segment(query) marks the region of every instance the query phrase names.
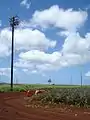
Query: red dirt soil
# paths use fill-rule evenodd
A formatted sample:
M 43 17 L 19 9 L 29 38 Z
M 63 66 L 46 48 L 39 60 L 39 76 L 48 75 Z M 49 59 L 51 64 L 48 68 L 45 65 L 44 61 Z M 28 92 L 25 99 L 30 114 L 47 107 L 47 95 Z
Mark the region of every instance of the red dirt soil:
M 81 120 L 79 119 L 86 120 L 84 119 L 89 120 L 90 120 L 90 109 L 76 109 L 74 108 L 73 110 L 69 111 L 61 111 L 61 108 L 56 108 L 50 109 L 52 108 L 48 109 L 50 108 L 47 109 L 43 108 L 29 108 L 25 107 L 24 93 L 23 95 L 23 93 L 15 92 L 17 93 L 13 92 L 12 92 L 10 93 L 0 93 L 0 120 Z

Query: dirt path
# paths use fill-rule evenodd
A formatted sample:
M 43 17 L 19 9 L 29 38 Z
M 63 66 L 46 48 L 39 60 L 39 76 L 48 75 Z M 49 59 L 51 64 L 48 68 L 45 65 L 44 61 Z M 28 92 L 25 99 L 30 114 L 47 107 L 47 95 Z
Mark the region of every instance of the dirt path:
M 84 119 L 89 120 L 90 120 L 90 110 L 87 111 L 82 109 L 83 110 L 78 111 L 80 110 L 75 109 L 71 112 L 61 112 L 61 109 L 57 108 L 53 109 L 41 109 L 37 108 L 39 109 L 31 108 L 27 108 L 23 105 L 25 104 L 24 97 L 22 93 L 0 93 L 0 120 L 81 120 L 79 119 L 86 120 Z

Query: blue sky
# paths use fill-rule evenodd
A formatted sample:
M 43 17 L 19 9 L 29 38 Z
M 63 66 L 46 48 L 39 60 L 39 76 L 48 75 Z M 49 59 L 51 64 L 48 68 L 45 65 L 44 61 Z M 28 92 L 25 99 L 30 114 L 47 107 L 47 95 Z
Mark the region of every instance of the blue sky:
M 48 79 L 51 78 L 53 83 L 60 84 L 70 84 L 71 82 L 71 76 L 72 78 L 72 84 L 80 84 L 80 74 L 82 70 L 83 80 L 83 84 L 90 84 L 90 22 L 89 24 L 90 18 L 90 1 L 88 0 L 78 0 L 74 1 L 70 0 L 30 0 L 1 0 L 0 3 L 0 39 L 0 49 L 1 47 L 0 54 L 0 81 L 9 82 L 10 82 L 10 69 L 11 35 L 11 30 L 9 27 L 9 23 L 8 21 L 10 16 L 18 15 L 20 19 L 20 24 L 15 30 L 15 45 L 14 66 L 15 72 L 14 78 L 14 82 L 16 82 L 16 78 L 19 83 L 39 83 L 43 84 L 47 83 Z

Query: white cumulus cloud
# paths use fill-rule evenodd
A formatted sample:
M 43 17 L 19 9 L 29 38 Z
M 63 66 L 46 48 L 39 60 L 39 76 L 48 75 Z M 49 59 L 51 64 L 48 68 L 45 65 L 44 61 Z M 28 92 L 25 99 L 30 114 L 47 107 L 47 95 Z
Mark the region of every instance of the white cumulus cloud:
M 86 74 L 85 72 L 85 75 L 86 77 L 90 77 L 90 72 L 89 70 Z
M 74 65 L 82 64 L 86 63 L 90 61 L 90 34 L 88 33 L 84 36 L 86 37 L 81 37 L 79 33 L 70 33 L 70 35 L 69 33 L 65 39 L 63 46 L 62 44 L 62 49 L 60 51 L 56 51 L 52 53 L 48 53 L 43 51 L 37 50 L 31 50 L 26 52 L 22 52 L 19 54 L 20 60 L 15 63 L 17 67 L 19 67 L 23 66 L 23 68 L 29 68 L 30 66 L 30 70 L 44 71 L 59 70 L 60 68 Z
M 10 41 L 11 38 L 10 33 L 9 35 L 6 29 L 2 29 L 0 32 L 0 57 L 5 57 L 9 55 L 10 53 L 11 43 L 11 39 Z
M 88 33 L 84 36 L 86 37 L 81 37 L 79 33 L 78 32 L 76 33 L 71 33 L 67 36 L 63 45 L 63 52 L 69 52 L 76 53 L 80 53 L 84 54 L 84 53 L 88 52 L 88 51 L 90 48 L 90 33 Z
M 51 40 L 45 36 L 45 34 L 36 29 L 37 30 L 28 29 L 30 28 L 26 28 L 25 29 L 21 29 L 21 30 L 19 29 L 18 28 L 15 32 L 15 37 L 16 49 L 27 49 L 25 50 L 32 49 L 39 49 L 43 50 L 44 49 L 48 49 L 50 46 L 52 48 L 56 46 L 56 41 L 55 40 Z
M 14 34 L 15 40 L 15 50 L 19 51 L 20 50 L 31 50 L 33 49 L 46 50 L 49 48 L 54 48 L 56 45 L 56 40 L 52 40 L 46 37 L 45 34 L 36 29 L 35 30 L 29 29 L 31 28 L 27 28 L 21 29 L 19 28 L 15 30 L 15 36 Z M 7 28 L 3 29 L 1 29 L 0 34 L 0 57 L 5 57 L 9 55 L 10 55 L 11 47 L 11 31 Z
M 41 11 L 40 10 L 36 10 L 33 15 L 31 20 L 32 24 L 36 26 L 40 26 L 46 28 L 52 26 L 60 28 L 71 31 L 74 31 L 82 26 L 87 19 L 88 15 L 86 11 L 78 10 L 73 10 L 73 8 L 65 9 L 61 8 L 60 9 L 58 5 L 54 5 L 49 8 Z
M 22 0 L 20 4 L 21 6 L 25 6 L 28 10 L 30 8 L 31 2 L 30 0 Z
M 83 64 L 90 61 L 90 33 L 85 33 L 87 34 L 83 37 L 77 32 L 79 27 L 83 26 L 86 21 L 88 17 L 88 15 L 87 11 L 77 10 L 71 9 L 73 8 L 67 9 L 59 8 L 59 6 L 58 5 L 54 5 L 47 9 L 43 10 L 40 11 L 40 10 L 35 11 L 31 18 L 28 22 L 26 21 L 22 21 L 22 25 L 20 26 L 24 26 L 24 28 L 20 27 L 16 29 L 15 30 L 15 50 L 19 51 L 20 53 L 18 57 L 19 57 L 14 64 L 15 67 L 20 68 L 25 72 L 29 72 L 33 74 L 39 73 L 43 73 L 45 71 L 53 71 L 61 69 L 59 68 L 70 66 L 79 64 Z M 53 49 L 56 47 L 57 41 L 49 38 L 42 32 L 37 29 L 32 29 L 27 26 L 33 26 L 33 25 L 42 27 L 43 28 L 47 28 L 52 26 L 56 28 L 60 28 L 63 29 L 63 30 L 57 33 L 57 31 L 55 32 L 59 35 L 65 37 L 63 45 L 60 48 L 60 50 L 56 51 Z M 11 31 L 8 28 L 0 30 L 0 57 L 9 55 L 11 51 Z M 48 48 L 52 48 L 54 52 L 50 53 L 47 52 Z M 23 0 L 22 3 L 24 6 L 27 2 L 27 0 Z
M 53 63 L 58 60 L 59 57 L 60 59 L 61 55 L 59 52 L 53 52 L 52 54 L 46 53 L 42 51 L 36 50 L 32 50 L 24 53 L 20 53 L 19 57 L 22 59 L 31 61 L 36 62 L 40 63 L 38 62 L 42 63 L 46 63 L 44 62 L 49 63 Z
M 0 75 L 1 75 L 9 77 L 10 75 L 11 68 L 0 68 Z M 16 70 L 14 67 L 14 72 L 15 74 Z

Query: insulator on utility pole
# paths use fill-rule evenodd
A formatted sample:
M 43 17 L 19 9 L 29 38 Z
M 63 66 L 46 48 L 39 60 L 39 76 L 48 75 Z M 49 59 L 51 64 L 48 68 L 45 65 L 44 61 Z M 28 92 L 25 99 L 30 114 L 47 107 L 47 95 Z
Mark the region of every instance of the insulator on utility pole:
M 11 91 L 13 91 L 13 66 L 14 52 L 14 28 L 19 25 L 19 20 L 18 16 L 14 16 L 10 18 L 9 19 L 10 25 L 12 29 L 12 41 L 11 54 Z

